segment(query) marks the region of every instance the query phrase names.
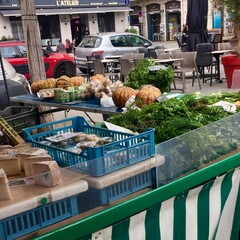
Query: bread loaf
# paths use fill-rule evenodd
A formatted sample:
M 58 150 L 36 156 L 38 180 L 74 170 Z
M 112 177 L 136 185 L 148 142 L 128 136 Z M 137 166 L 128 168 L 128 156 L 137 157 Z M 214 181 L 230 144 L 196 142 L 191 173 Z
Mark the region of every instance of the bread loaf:
M 34 162 L 51 161 L 52 161 L 52 159 L 50 155 L 47 154 L 43 156 L 36 156 L 26 157 L 22 159 L 22 163 L 23 163 L 24 170 L 26 177 L 34 176 L 33 175 L 32 169 L 32 165 Z
M 60 169 L 56 161 L 46 161 L 42 162 L 38 162 L 32 163 L 32 171 L 34 176 L 35 182 L 35 184 L 48 187 L 53 187 L 59 184 L 61 180 L 61 174 Z
M 3 169 L 1 167 L 0 170 L 0 201 L 3 200 L 10 200 L 11 198 L 11 194 L 9 189 L 8 180 L 6 175 Z

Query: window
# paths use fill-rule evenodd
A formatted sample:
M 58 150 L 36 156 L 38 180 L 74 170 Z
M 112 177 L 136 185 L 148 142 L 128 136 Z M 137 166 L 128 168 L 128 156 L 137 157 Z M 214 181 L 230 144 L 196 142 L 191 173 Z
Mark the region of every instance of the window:
M 86 36 L 79 46 L 79 47 L 88 48 L 96 48 L 100 46 L 102 39 L 97 37 Z
M 114 36 L 110 37 L 110 40 L 113 46 L 116 47 L 129 47 L 129 45 L 128 41 L 126 37 L 122 35 L 117 35 L 119 36 Z
M 1 53 L 3 58 L 15 58 L 20 56 L 16 53 L 15 48 L 10 46 L 11 47 L 2 47 L 1 49 Z
M 128 35 L 129 40 L 131 45 L 134 46 L 139 46 L 144 47 L 147 43 L 149 46 L 152 45 L 150 42 L 138 36 L 132 35 Z

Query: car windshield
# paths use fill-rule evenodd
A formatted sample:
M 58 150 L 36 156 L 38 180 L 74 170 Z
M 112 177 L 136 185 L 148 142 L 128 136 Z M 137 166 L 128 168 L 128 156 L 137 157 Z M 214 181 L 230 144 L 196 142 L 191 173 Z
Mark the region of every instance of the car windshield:
M 99 37 L 90 36 L 86 36 L 80 44 L 79 47 L 86 48 L 96 48 L 100 46 L 102 39 Z
M 27 51 L 25 46 L 21 45 L 19 46 L 18 46 L 22 57 L 27 57 Z

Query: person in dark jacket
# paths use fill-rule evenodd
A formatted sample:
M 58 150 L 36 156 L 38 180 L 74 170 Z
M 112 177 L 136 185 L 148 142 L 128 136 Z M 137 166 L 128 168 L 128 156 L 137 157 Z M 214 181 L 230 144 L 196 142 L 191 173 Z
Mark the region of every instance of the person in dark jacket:
M 67 54 L 68 53 L 73 53 L 73 43 L 71 43 L 69 39 L 66 39 L 66 44 L 65 45 Z
M 51 46 L 51 42 L 49 41 L 47 41 L 47 46 L 46 50 L 50 52 L 53 52 L 53 50 Z

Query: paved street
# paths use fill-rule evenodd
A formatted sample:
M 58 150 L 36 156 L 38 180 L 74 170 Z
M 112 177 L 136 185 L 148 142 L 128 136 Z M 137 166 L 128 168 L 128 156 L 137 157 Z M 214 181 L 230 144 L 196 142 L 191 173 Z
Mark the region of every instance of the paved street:
M 202 88 L 201 90 L 199 89 L 197 81 L 195 81 L 195 83 L 193 87 L 192 86 L 192 79 L 188 77 L 186 81 L 187 85 L 186 93 L 190 93 L 199 92 L 203 95 L 208 95 L 213 93 L 217 93 L 223 91 L 239 91 L 240 89 L 230 89 L 228 88 L 225 80 L 224 81 L 225 76 L 224 71 L 222 65 L 221 68 L 221 78 L 223 79 L 223 83 L 219 83 L 213 79 L 213 83 L 211 87 L 209 81 L 203 84 L 201 80 L 201 84 Z M 158 43 L 164 45 L 165 48 L 177 48 L 177 42 L 173 41 L 170 41 L 166 42 L 160 42 Z M 89 113 L 90 117 L 96 122 L 99 122 L 103 120 L 101 114 L 91 113 Z M 67 113 L 67 116 L 82 116 L 87 118 L 85 119 L 88 119 L 86 115 L 82 112 L 74 111 L 72 110 Z M 55 118 L 58 119 L 63 119 L 64 117 L 64 113 L 62 112 L 60 113 L 55 114 Z M 177 83 L 177 86 L 182 87 L 182 86 L 181 82 Z

